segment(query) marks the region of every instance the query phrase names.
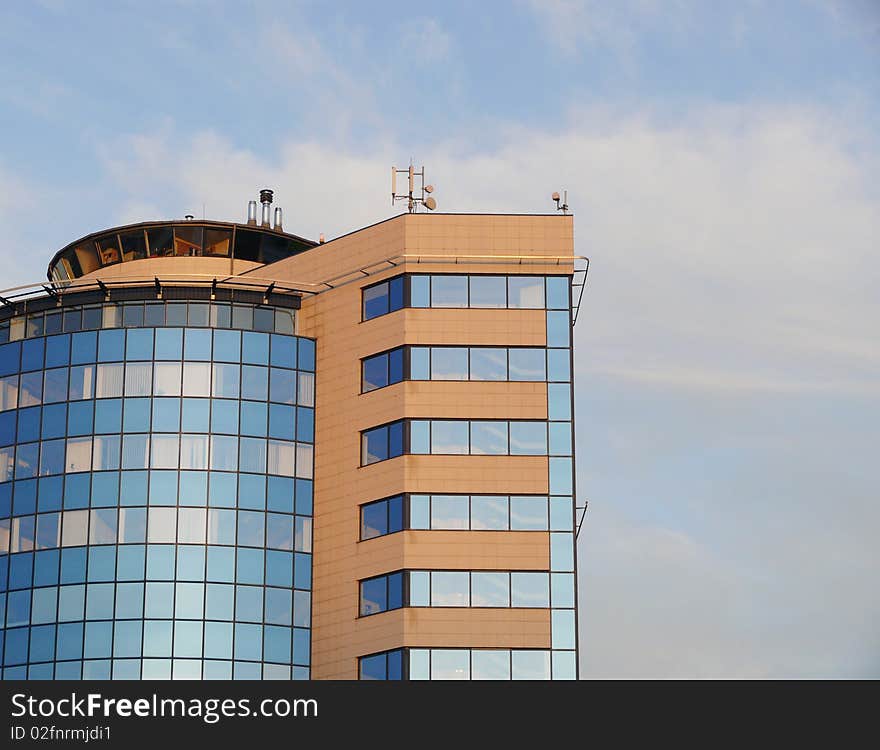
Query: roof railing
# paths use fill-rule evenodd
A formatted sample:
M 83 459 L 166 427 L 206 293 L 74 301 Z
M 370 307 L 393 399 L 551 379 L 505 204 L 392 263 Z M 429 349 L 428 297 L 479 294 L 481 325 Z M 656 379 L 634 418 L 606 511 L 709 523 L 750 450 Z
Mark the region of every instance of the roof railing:
M 210 286 L 214 292 L 219 286 L 264 292 L 264 299 L 271 293 L 298 295 L 317 295 L 406 264 L 425 265 L 518 265 L 522 266 L 573 265 L 572 284 L 572 326 L 576 322 L 586 283 L 590 260 L 584 256 L 510 255 L 401 254 L 377 261 L 366 266 L 351 270 L 319 282 L 285 282 L 249 274 L 221 277 L 210 274 L 187 274 L 183 277 L 170 278 L 157 274 L 146 276 L 124 276 L 111 279 L 82 278 L 66 281 L 47 282 L 41 281 L 0 290 L 0 306 L 14 306 L 21 302 L 46 295 L 55 297 L 60 306 L 65 295 L 100 290 L 108 300 L 114 288 L 155 285 L 158 296 L 162 287 L 202 285 Z

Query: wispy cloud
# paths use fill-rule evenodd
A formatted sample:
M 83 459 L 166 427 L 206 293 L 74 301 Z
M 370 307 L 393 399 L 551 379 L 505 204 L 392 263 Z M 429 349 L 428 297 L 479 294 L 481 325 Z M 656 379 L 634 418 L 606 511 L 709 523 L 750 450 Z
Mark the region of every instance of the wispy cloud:
M 402 54 L 399 60 L 401 65 L 423 65 L 440 63 L 447 59 L 451 51 L 452 41 L 450 36 L 437 19 L 431 18 L 418 18 L 406 21 L 400 25 Z
M 880 303 L 869 280 L 877 270 L 876 237 L 880 235 L 880 195 L 871 178 L 876 164 L 858 144 L 863 136 L 830 114 L 809 109 L 706 110 L 676 125 L 658 124 L 646 115 L 627 118 L 608 128 L 607 114 L 582 110 L 557 131 L 510 129 L 495 151 L 471 153 L 464 142 L 437 145 L 422 154 L 437 185 L 441 209 L 485 211 L 550 210 L 549 191 L 566 186 L 578 220 L 578 252 L 592 257 L 591 278 L 582 313 L 583 368 L 589 372 L 654 384 L 725 391 L 874 392 L 880 379 L 880 354 L 872 321 L 880 317 Z M 378 146 L 369 158 L 314 142 L 287 142 L 274 157 L 234 145 L 210 130 L 181 139 L 168 124 L 155 133 L 135 135 L 117 142 L 105 156 L 108 171 L 136 204 L 157 204 L 153 196 L 162 192 L 169 213 L 180 214 L 206 204 L 210 215 L 239 217 L 250 192 L 263 185 L 273 186 L 288 209 L 287 227 L 307 235 L 338 234 L 388 215 L 386 176 L 403 147 Z
M 526 8 L 531 12 L 551 45 L 563 55 L 571 57 L 588 47 L 606 50 L 611 50 L 622 57 L 628 57 L 638 45 L 641 32 L 651 25 L 661 24 L 671 33 L 682 35 L 691 27 L 692 7 L 689 3 L 678 0 L 662 3 L 651 0 L 624 0 L 614 3 L 602 2 L 598 0 L 524 0 Z

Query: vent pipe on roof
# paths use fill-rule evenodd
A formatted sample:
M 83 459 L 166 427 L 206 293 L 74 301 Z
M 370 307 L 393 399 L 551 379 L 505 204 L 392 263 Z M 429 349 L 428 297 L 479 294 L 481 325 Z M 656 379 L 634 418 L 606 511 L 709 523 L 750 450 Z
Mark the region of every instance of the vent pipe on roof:
M 247 215 L 247 225 L 256 225 L 257 221 L 257 201 L 252 200 L 248 202 Z
M 264 189 L 260 191 L 260 200 L 262 204 L 261 221 L 261 225 L 264 227 L 270 227 L 270 208 L 273 198 L 273 191 L 269 189 Z
M 282 226 L 282 211 L 281 207 L 276 207 L 274 210 L 274 230 L 279 232 L 283 231 Z

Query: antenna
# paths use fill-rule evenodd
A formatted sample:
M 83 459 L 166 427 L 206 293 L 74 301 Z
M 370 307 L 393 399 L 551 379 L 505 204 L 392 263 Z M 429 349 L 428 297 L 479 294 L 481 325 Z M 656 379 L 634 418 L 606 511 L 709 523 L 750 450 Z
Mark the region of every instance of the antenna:
M 556 204 L 556 210 L 561 211 L 565 214 L 567 214 L 569 210 L 569 206 L 567 202 L 567 190 L 565 190 L 561 199 L 559 191 L 554 191 L 551 196 L 551 198 Z
M 412 160 L 408 168 L 399 169 L 394 166 L 391 167 L 391 188 L 392 206 L 399 200 L 407 200 L 407 208 L 410 213 L 417 211 L 419 204 L 431 211 L 437 209 L 437 202 L 435 198 L 427 196 L 434 192 L 434 185 L 425 184 L 425 169 L 423 165 L 420 171 L 415 171 Z M 403 173 L 407 175 L 407 183 L 408 191 L 404 193 L 397 193 L 397 173 Z M 417 195 L 416 178 L 420 180 L 418 191 L 421 194 Z

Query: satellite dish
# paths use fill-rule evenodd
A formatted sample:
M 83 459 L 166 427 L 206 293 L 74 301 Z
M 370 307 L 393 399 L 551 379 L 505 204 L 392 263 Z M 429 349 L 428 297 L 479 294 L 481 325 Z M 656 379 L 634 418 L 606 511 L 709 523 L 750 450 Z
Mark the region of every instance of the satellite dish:
M 554 201 L 559 201 L 560 197 L 560 196 L 559 192 L 553 192 L 551 198 Z
M 433 192 L 434 190 L 434 186 L 432 185 L 427 185 L 425 186 L 424 187 L 424 192 L 428 193 L 429 194 Z
M 426 208 L 433 211 L 437 208 L 437 203 L 435 199 L 430 197 L 424 200 L 424 204 Z

